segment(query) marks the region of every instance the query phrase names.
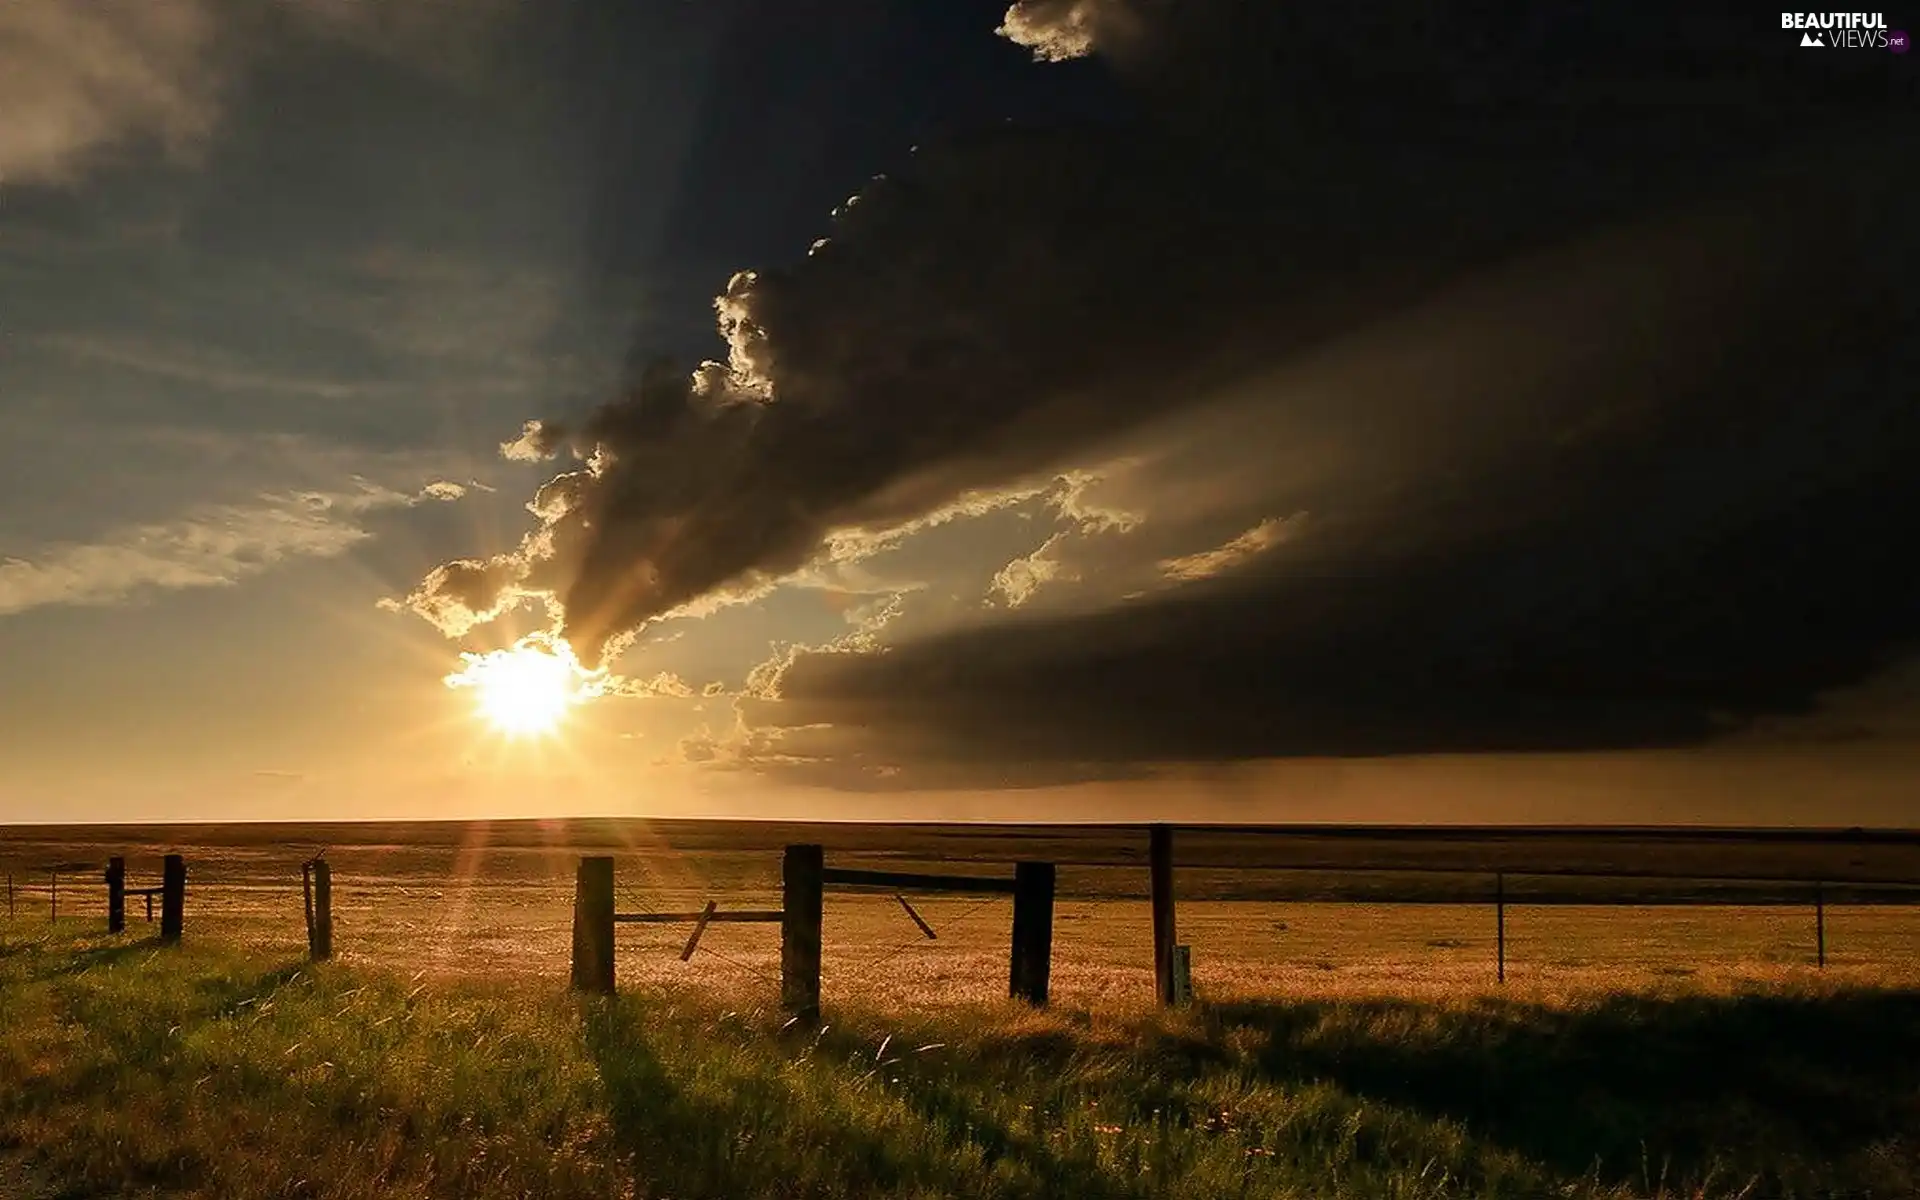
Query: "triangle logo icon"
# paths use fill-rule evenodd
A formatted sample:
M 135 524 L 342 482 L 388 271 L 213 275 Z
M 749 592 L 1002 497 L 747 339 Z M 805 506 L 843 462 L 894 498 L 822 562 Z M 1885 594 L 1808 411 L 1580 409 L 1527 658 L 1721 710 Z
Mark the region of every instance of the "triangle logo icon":
M 1810 33 L 1803 33 L 1803 37 L 1800 45 L 1802 47 L 1815 47 L 1824 48 L 1825 44 L 1820 38 Z

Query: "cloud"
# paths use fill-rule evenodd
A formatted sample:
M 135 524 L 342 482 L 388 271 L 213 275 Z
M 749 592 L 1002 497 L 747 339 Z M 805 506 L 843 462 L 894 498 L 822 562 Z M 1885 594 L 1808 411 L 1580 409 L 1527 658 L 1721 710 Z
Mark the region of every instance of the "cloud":
M 1162 560 L 1158 565 L 1163 575 L 1176 582 L 1194 582 L 1209 579 L 1237 569 L 1283 541 L 1294 523 L 1302 519 L 1303 513 L 1290 518 L 1268 518 L 1218 547 L 1189 555 Z
M 1080 581 L 1083 573 L 1063 557 L 1067 547 L 1073 542 L 1104 534 L 1127 534 L 1145 521 L 1143 514 L 1090 501 L 1088 492 L 1115 471 L 1136 465 L 1117 461 L 1100 470 L 1073 469 L 1056 476 L 1053 490 L 1046 494 L 1046 502 L 1064 524 L 1031 553 L 1012 560 L 996 572 L 988 588 L 989 604 L 997 600 L 1009 609 L 1024 606 L 1045 584 Z
M 1317 335 L 1314 318 L 1274 327 L 1270 307 L 1297 305 L 1260 277 L 1264 261 L 1295 235 L 1262 246 L 1224 216 L 1216 183 L 1233 195 L 1230 179 L 1196 179 L 1176 146 L 1011 133 L 929 148 L 841 209 L 828 245 L 787 268 L 738 274 L 715 304 L 729 358 L 689 373 L 652 361 L 615 400 L 579 420 L 540 419 L 504 448 L 519 461 L 565 452 L 577 465 L 552 479 L 531 502 L 543 525 L 521 550 L 521 585 L 551 594 L 583 659 L 595 660 L 608 640 L 684 607 L 755 597 L 823 555 L 835 559 L 954 514 L 1031 495 L 1065 455 L 1205 396 L 1233 373 L 1257 336 L 1260 353 L 1279 353 Z M 1180 228 L 1187 253 L 1165 256 L 1150 231 Z M 1253 205 L 1279 181 L 1253 173 L 1243 202 Z
M 699 764 L 715 762 L 721 755 L 721 747 L 710 735 L 689 735 L 678 742 L 677 747 L 680 758 L 685 762 Z
M 1055 62 L 1086 56 L 1093 51 L 1097 25 L 1124 6 L 1111 0 L 1022 0 L 1009 8 L 997 33 L 1011 41 L 1032 50 L 1037 60 Z
M 66 333 L 40 336 L 33 343 L 80 362 L 107 365 L 209 389 L 240 391 L 313 400 L 340 400 L 368 394 L 393 394 L 398 390 L 364 381 L 321 379 L 254 368 L 216 349 L 197 345 L 176 345 L 136 338 L 113 338 Z
M 1052 58 L 1093 50 L 1113 60 L 1138 103 L 1103 126 L 999 129 L 933 142 L 859 189 L 807 254 L 731 278 L 713 306 L 724 357 L 689 369 L 651 358 L 607 404 L 531 422 L 505 452 L 564 465 L 530 500 L 537 526 L 512 556 L 443 566 L 412 597 L 416 609 L 483 620 L 520 596 L 551 604 L 564 635 L 589 663 L 664 617 L 763 596 L 781 581 L 879 552 L 958 514 L 1001 511 L 1051 494 L 1064 474 L 1123 456 L 1182 462 L 1165 504 L 1060 502 L 1069 529 L 1137 529 L 1112 544 L 1194 534 L 1127 565 L 1149 583 L 1074 614 L 1001 620 L 915 639 L 784 650 L 753 676 L 738 703 L 784 758 L 1118 766 L 1152 758 L 1666 743 L 1703 735 L 1709 710 L 1756 713 L 1857 676 L 1898 632 L 1911 577 L 1842 536 L 1908 500 L 1913 419 L 1897 400 L 1913 314 L 1898 281 L 1914 250 L 1895 198 L 1911 172 L 1887 152 L 1889 96 L 1847 84 L 1858 152 L 1835 156 L 1828 84 L 1709 38 L 1704 64 L 1676 51 L 1692 34 L 1606 12 L 1549 58 L 1530 27 L 1509 36 L 1468 14 L 1457 24 L 1245 0 L 1182 4 L 1016 4 L 1002 30 Z M 1052 534 L 994 586 L 1009 602 L 1066 576 Z M 1765 86 L 1767 117 L 1692 102 L 1700 79 L 1728 89 Z
M 454 80 L 471 79 L 519 0 L 488 0 L 452 6 L 437 0 L 409 0 L 372 4 L 351 0 L 281 0 L 264 7 L 230 0 L 10 0 L 0 6 L 0 137 L 0 185 L 66 185 L 125 148 L 153 144 L 175 161 L 191 160 L 216 132 L 228 87 L 270 46 L 287 37 L 326 37 Z
M 1777 261 L 1718 257 L 1759 231 L 1654 222 L 1458 284 L 1417 309 L 1374 323 L 1205 410 L 1141 432 L 1128 500 L 1156 512 L 1224 480 L 1218 512 L 1313 510 L 1312 523 L 1263 518 L 1206 552 L 1147 561 L 1191 583 L 1087 609 L 953 630 L 862 650 L 789 653 L 766 689 L 743 705 L 750 732 L 790 753 L 757 769 L 862 788 L 882 786 L 875 764 L 896 767 L 890 787 L 965 786 L 1105 778 L 1162 764 L 1294 756 L 1616 749 L 1697 745 L 1739 734 L 1746 745 L 1911 729 L 1911 672 L 1884 674 L 1913 640 L 1920 563 L 1884 550 L 1920 537 L 1920 424 L 1903 383 L 1920 371 L 1919 313 L 1888 289 L 1920 254 L 1892 218 L 1894 192 L 1839 187 L 1812 206 L 1788 205 L 1777 229 L 1832 219 L 1827 204 L 1858 205 L 1859 234 L 1776 276 Z M 820 754 L 793 755 L 796 737 Z
M 0 183 L 67 183 L 88 163 L 124 141 L 149 138 L 177 157 L 193 152 L 216 124 L 222 69 L 216 57 L 216 15 L 203 0 L 14 0 L 0 7 L 0 113 Z
M 1077 578 L 1077 574 L 1055 557 L 1067 535 L 1055 533 L 1030 554 L 1013 560 L 995 574 L 989 589 L 990 596 L 997 596 L 1011 609 L 1025 604 L 1042 585 L 1052 581 Z
M 613 682 L 607 687 L 607 694 L 618 695 L 636 698 L 689 698 L 695 695 L 694 689 L 681 677 L 670 672 L 661 672 L 648 679 L 620 679 Z
M 202 506 L 173 521 L 121 527 L 95 543 L 52 545 L 31 559 L 10 557 L 0 561 L 0 617 L 50 605 L 104 606 L 124 603 L 150 591 L 230 586 L 292 559 L 337 557 L 373 536 L 360 519 L 376 510 L 411 506 L 425 500 L 448 498 L 432 485 L 416 495 L 364 483 L 351 492 L 304 491 L 261 495 L 254 504 Z
M 410 593 L 401 599 L 383 598 L 377 606 L 389 612 L 411 611 L 427 620 L 449 637 L 459 637 L 517 606 L 528 594 L 515 586 L 525 575 L 520 559 L 507 554 L 484 560 L 456 560 L 437 567 Z

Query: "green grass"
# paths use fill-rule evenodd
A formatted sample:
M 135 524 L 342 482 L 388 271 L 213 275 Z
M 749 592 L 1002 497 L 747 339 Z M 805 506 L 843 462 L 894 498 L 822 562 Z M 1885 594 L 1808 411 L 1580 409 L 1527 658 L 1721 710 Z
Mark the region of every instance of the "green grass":
M 1920 1187 L 1920 995 L 1887 989 L 1780 986 L 1721 994 L 1679 991 L 1528 1001 L 1479 994 L 1423 1001 L 1352 998 L 1220 1003 L 1169 1016 L 1142 1010 L 1028 1012 L 998 1003 L 913 1013 L 830 1006 L 825 1029 L 794 1029 L 766 1009 L 729 1010 L 690 992 L 581 999 L 537 983 L 417 983 L 391 971 L 293 963 L 198 943 L 174 950 L 99 934 L 87 923 L 0 923 L 0 1164 L 24 1165 L 52 1197 L 148 1190 L 170 1197 L 994 1197 L 1907 1196 Z

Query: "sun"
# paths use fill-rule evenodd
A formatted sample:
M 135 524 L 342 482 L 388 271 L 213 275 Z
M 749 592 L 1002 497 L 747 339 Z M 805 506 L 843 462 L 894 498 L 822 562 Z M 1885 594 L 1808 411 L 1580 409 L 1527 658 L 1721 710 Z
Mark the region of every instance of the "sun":
M 477 685 L 478 705 L 483 714 L 501 731 L 513 735 L 548 734 L 556 729 L 572 703 L 574 684 L 567 664 L 542 650 L 522 649 L 511 651 L 489 665 Z
M 532 636 L 509 648 L 481 654 L 463 653 L 464 669 L 446 677 L 447 686 L 473 688 L 479 713 L 499 731 L 511 737 L 547 736 L 556 732 L 572 707 L 596 694 L 599 673 L 584 670 L 565 642 Z

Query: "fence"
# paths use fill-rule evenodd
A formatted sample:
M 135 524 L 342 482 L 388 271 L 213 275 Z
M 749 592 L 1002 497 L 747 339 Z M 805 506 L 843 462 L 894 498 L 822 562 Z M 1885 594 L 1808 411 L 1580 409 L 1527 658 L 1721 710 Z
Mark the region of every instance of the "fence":
M 1013 879 L 836 868 L 825 867 L 823 846 L 788 845 L 782 860 L 782 908 L 721 913 L 713 900 L 698 912 L 622 913 L 615 911 L 614 859 L 609 856 L 585 857 L 579 863 L 573 924 L 572 985 L 579 990 L 609 994 L 615 990 L 614 933 L 616 924 L 691 922 L 695 925 L 681 956 L 684 961 L 692 957 L 707 926 L 716 921 L 778 923 L 781 928 L 781 1002 L 786 1009 L 801 1019 L 816 1019 L 820 1011 L 824 897 L 827 888 L 889 891 L 929 940 L 937 935 L 905 897 L 905 891 L 1011 895 L 1014 903 L 1009 964 L 1009 996 L 1037 1005 L 1046 1004 L 1050 965 L 1055 869 L 1052 863 L 1018 862 Z
M 1012 879 L 827 868 L 819 845 L 793 845 L 784 852 L 782 909 L 738 914 L 736 919 L 781 922 L 781 1004 L 798 1018 L 815 1019 L 819 1013 L 822 899 L 827 887 L 890 890 L 928 938 L 935 934 L 901 893 L 928 891 L 1009 894 L 1015 898 L 1008 974 L 1010 996 L 1038 1005 L 1047 1003 L 1056 872 L 1054 863 L 1018 862 Z M 621 921 L 692 921 L 696 925 L 681 958 L 690 959 L 707 924 L 719 918 L 716 900 L 697 913 L 623 914 L 614 913 L 613 859 L 605 857 L 581 860 L 582 887 L 576 892 L 574 982 L 579 989 L 611 993 L 614 989 L 612 926 Z M 1149 867 L 1155 991 L 1161 1005 L 1179 1006 L 1191 1001 L 1191 947 L 1178 943 L 1174 875 L 1174 833 L 1168 826 L 1149 829 Z M 1698 884 L 1765 885 L 1769 899 L 1782 887 L 1805 889 L 1813 920 L 1816 966 L 1825 969 L 1827 883 L 1766 876 L 1711 876 L 1632 872 L 1567 870 L 1538 873 L 1541 878 L 1687 880 Z M 1504 984 L 1507 974 L 1508 872 L 1415 866 L 1281 868 L 1291 872 L 1334 871 L 1341 873 L 1491 875 L 1486 901 L 1493 909 L 1495 980 Z M 1862 889 L 1882 889 L 1882 901 L 1912 903 L 1920 899 L 1920 887 L 1875 881 L 1847 881 L 1857 900 Z M 1544 905 L 1590 901 L 1592 897 L 1546 892 L 1525 897 L 1526 902 Z M 1429 898 L 1406 898 L 1386 903 L 1435 903 Z M 1712 902 L 1672 898 L 1674 904 Z M 584 882 L 590 870 L 596 882 L 590 887 Z
M 787 846 L 781 858 L 779 906 L 731 905 L 710 895 L 701 906 L 661 912 L 621 911 L 612 856 L 586 856 L 577 860 L 572 902 L 571 982 L 585 992 L 612 992 L 615 984 L 615 928 L 621 925 L 683 925 L 689 929 L 678 959 L 691 962 L 716 924 L 780 925 L 778 989 L 781 1005 L 800 1018 L 817 1019 L 821 1005 L 824 904 L 829 891 L 890 895 L 926 942 L 939 935 L 908 896 L 951 893 L 1013 900 L 1006 955 L 1007 995 L 1037 1006 L 1049 1002 L 1059 872 L 1054 861 L 1013 862 L 1011 875 L 929 873 L 829 865 L 822 845 L 805 843 Z M 1451 866 L 1286 865 L 1269 868 L 1245 864 L 1232 869 L 1250 877 L 1267 871 L 1296 881 L 1320 873 L 1334 875 L 1349 890 L 1368 877 L 1444 877 L 1446 886 L 1372 896 L 1376 904 L 1484 904 L 1491 909 L 1491 976 L 1504 984 L 1508 971 L 1508 908 L 1603 903 L 1587 885 L 1593 881 L 1648 880 L 1659 886 L 1632 903 L 1797 905 L 1809 913 L 1815 966 L 1828 965 L 1828 905 L 1912 904 L 1920 900 L 1920 885 L 1886 879 L 1805 880 L 1779 875 L 1703 875 L 1697 872 L 1626 871 L 1595 869 L 1496 870 Z M 1191 1000 L 1192 949 L 1179 941 L 1175 895 L 1175 829 L 1155 825 L 1145 831 L 1154 995 L 1163 1006 Z M 125 857 L 110 857 L 104 871 L 108 931 L 124 931 L 126 897 L 144 898 L 150 924 L 157 895 L 161 942 L 180 942 L 185 922 L 187 867 L 182 855 L 166 855 L 158 886 L 129 887 Z M 44 895 L 49 917 L 74 913 L 85 880 L 98 864 L 62 861 L 30 873 L 5 876 L 8 916 Z M 315 961 L 331 958 L 335 949 L 333 869 L 322 856 L 300 864 L 308 953 Z

